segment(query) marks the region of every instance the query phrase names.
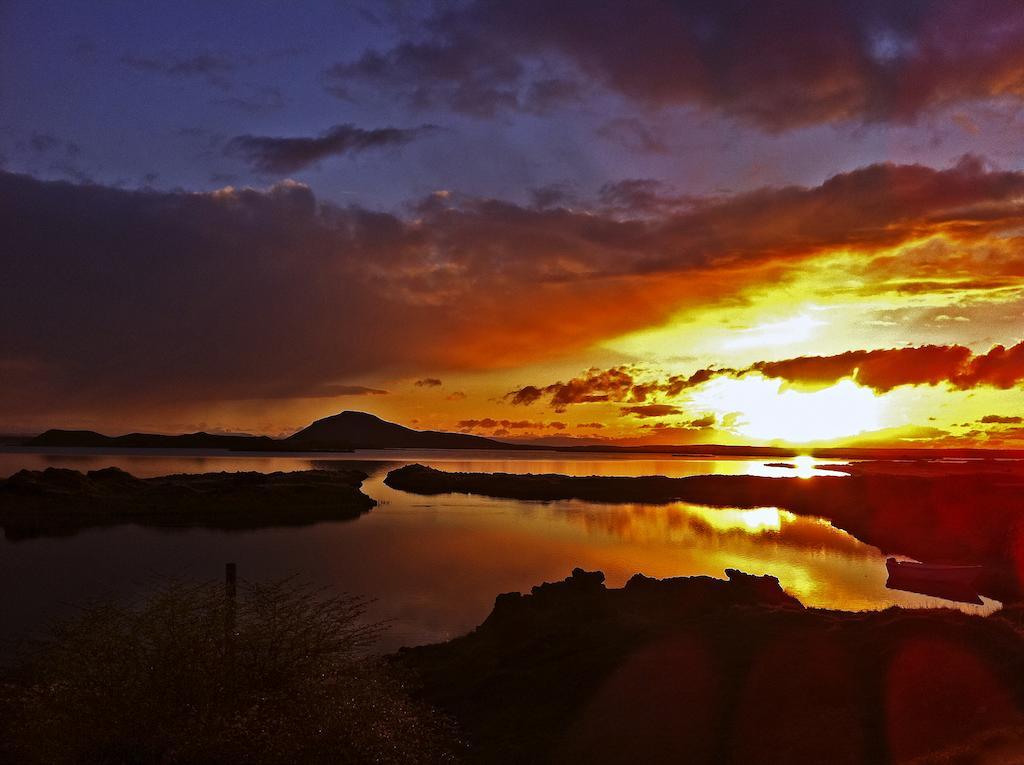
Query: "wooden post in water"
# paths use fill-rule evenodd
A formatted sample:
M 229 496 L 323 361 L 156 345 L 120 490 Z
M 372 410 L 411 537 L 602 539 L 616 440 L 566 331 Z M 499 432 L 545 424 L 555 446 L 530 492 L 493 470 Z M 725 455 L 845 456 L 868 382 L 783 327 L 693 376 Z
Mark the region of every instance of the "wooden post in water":
M 228 657 L 232 654 L 236 621 L 237 568 L 235 563 L 230 562 L 225 565 L 225 621 L 224 625 L 225 633 L 224 637 L 225 653 Z

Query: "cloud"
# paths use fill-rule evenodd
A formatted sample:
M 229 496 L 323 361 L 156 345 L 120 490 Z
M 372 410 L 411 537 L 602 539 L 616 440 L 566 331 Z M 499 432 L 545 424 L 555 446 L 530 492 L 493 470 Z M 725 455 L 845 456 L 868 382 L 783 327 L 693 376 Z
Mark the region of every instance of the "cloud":
M 138 71 L 161 74 L 169 77 L 186 78 L 201 77 L 220 87 L 228 87 L 227 76 L 236 69 L 236 62 L 224 56 L 207 52 L 186 55 L 170 53 L 144 55 L 134 54 L 126 54 L 119 59 L 120 64 L 130 69 Z
M 602 429 L 606 426 L 599 422 L 591 422 L 589 423 L 582 423 L 575 425 L 579 429 Z
M 706 442 L 712 433 L 708 428 L 688 425 L 678 425 L 661 421 L 652 423 L 644 423 L 639 425 L 640 430 L 646 432 L 638 438 L 624 439 L 620 443 L 645 444 L 688 444 Z
M 48 134 L 35 132 L 31 137 L 29 143 L 32 150 L 40 153 L 45 152 L 59 145 L 60 141 L 53 136 Z
M 467 394 L 462 391 L 454 391 L 446 396 L 446 399 L 452 401 L 461 401 L 467 399 Z
M 575 195 L 568 184 L 562 183 L 553 183 L 529 190 L 533 207 L 541 209 L 570 206 L 575 200 Z
M 422 199 L 402 215 L 323 203 L 304 185 L 284 181 L 264 190 L 229 188 L 203 193 L 74 185 L 0 172 L 0 362 L 17 364 L 18 373 L 0 375 L 0 414 L 129 411 L 143 405 L 153 410 L 208 406 L 205 402 L 305 396 L 327 384 L 347 385 L 377 374 L 414 378 L 426 369 L 479 370 L 518 366 L 585 350 L 601 340 L 664 322 L 683 308 L 729 298 L 838 249 L 862 255 L 864 285 L 891 278 L 948 291 L 950 267 L 976 281 L 1019 280 L 1024 174 L 989 170 L 970 158 L 942 171 L 915 165 L 878 164 L 835 176 L 818 186 L 766 189 L 639 217 L 603 212 L 601 206 L 545 209 L 453 194 Z M 631 367 L 617 367 L 549 385 L 526 385 L 508 395 L 516 405 L 545 399 L 556 408 L 584 402 L 649 403 L 658 396 L 670 397 L 729 370 L 709 369 L 659 380 L 656 390 Z M 958 371 L 958 382 L 1013 380 L 1017 348 L 976 359 Z M 951 245 L 931 253 L 889 249 L 936 235 Z M 884 365 L 879 359 L 862 373 L 884 386 Z M 984 275 L 978 277 L 970 249 L 984 246 Z
M 423 378 L 415 381 L 414 384 L 417 387 L 439 387 L 443 384 L 441 379 L 435 378 Z
M 691 421 L 687 424 L 688 427 L 700 429 L 713 427 L 716 424 L 717 420 L 715 415 L 711 414 Z
M 673 375 L 660 385 L 659 390 L 669 397 L 676 397 L 685 390 L 691 389 L 703 384 L 716 377 L 737 374 L 736 370 L 728 368 L 712 368 L 699 369 L 690 375 Z
M 649 154 L 666 155 L 670 153 L 670 149 L 665 141 L 655 133 L 654 129 L 636 117 L 612 119 L 602 125 L 595 131 L 598 136 L 616 143 L 630 150 Z
M 372 259 L 385 268 L 402 258 L 403 224 L 393 217 L 356 209 L 322 208 L 308 188 L 290 181 L 263 191 L 230 188 L 210 193 L 135 191 L 36 180 L 0 172 L 0 259 L 5 278 L 0 281 L 0 367 L 0 420 L 30 412 L 38 418 L 111 417 L 143 412 L 154 419 L 189 408 L 205 410 L 217 402 L 373 393 L 345 381 L 387 368 L 415 369 L 441 332 L 456 329 L 443 312 L 408 299 L 364 267 Z
M 1024 173 L 987 171 L 980 159 L 968 157 L 949 169 L 937 170 L 917 165 L 877 164 L 834 176 L 819 186 L 763 189 L 654 215 L 622 218 L 584 209 L 532 209 L 494 200 L 435 197 L 422 204 L 423 229 L 440 233 L 446 246 L 467 256 L 460 266 L 472 275 L 478 267 L 503 270 L 510 275 L 580 283 L 584 278 L 640 276 L 648 277 L 725 266 L 781 264 L 840 249 L 854 249 L 868 254 L 930 235 L 942 235 L 966 241 L 1000 230 L 1014 231 L 1022 223 L 1021 197 L 1024 193 Z
M 387 51 L 367 51 L 357 59 L 336 64 L 323 72 L 323 81 L 328 91 L 343 99 L 352 99 L 355 95 L 351 86 L 369 86 L 390 96 L 398 95 L 417 108 L 426 109 L 442 106 L 478 117 L 489 117 L 506 110 L 540 112 L 576 100 L 579 96 L 579 83 L 569 79 L 548 74 L 528 77 L 528 67 L 503 43 L 483 39 L 474 32 L 463 34 L 453 33 L 428 42 L 406 41 Z
M 867 351 L 851 351 L 831 356 L 806 356 L 774 362 L 757 362 L 743 372 L 758 372 L 769 378 L 781 378 L 789 382 L 818 386 L 830 385 L 843 378 L 850 377 L 859 384 L 883 392 L 902 385 L 935 385 L 955 377 L 972 356 L 970 350 L 962 346 L 929 346 Z
M 74 157 L 80 154 L 81 148 L 77 143 L 59 138 L 49 133 L 33 132 L 29 138 L 27 143 L 30 150 L 37 155 L 49 155 L 57 150 L 61 150 L 64 155 L 68 157 Z
M 263 87 L 252 89 L 246 94 L 227 97 L 215 100 L 214 103 L 230 107 L 249 114 L 254 114 L 282 109 L 286 104 L 285 96 L 279 88 L 273 87 Z
M 501 429 L 506 432 L 510 430 L 541 430 L 546 429 L 563 430 L 567 427 L 565 423 L 558 421 L 546 422 L 523 420 L 518 420 L 484 418 L 480 419 L 468 419 L 460 420 L 456 425 L 463 430 L 475 430 L 479 429 L 490 430 Z
M 374 87 L 403 94 L 414 105 L 426 108 L 442 107 L 487 117 L 501 110 L 551 108 L 530 96 L 556 71 L 565 96 L 552 102 L 557 106 L 581 91 L 598 87 L 649 108 L 690 106 L 713 110 L 771 131 L 846 120 L 910 122 L 929 110 L 981 100 L 1002 99 L 1018 103 L 1024 93 L 1024 20 L 1013 0 L 937 0 L 902 3 L 850 0 L 828 3 L 805 0 L 771 3 L 644 0 L 596 4 L 586 0 L 501 2 L 497 0 L 477 0 L 458 6 L 443 5 L 415 37 L 334 66 L 324 74 L 328 88 L 348 98 Z
M 1024 423 L 1024 417 L 1018 416 L 987 415 L 980 418 L 979 422 L 985 424 L 1019 424 Z
M 1024 341 L 1011 346 L 995 345 L 985 353 L 975 354 L 967 347 L 959 345 L 935 345 L 873 350 L 855 350 L 827 356 L 804 356 L 774 361 L 758 361 L 744 368 L 705 368 L 687 376 L 671 376 L 665 379 L 635 382 L 626 394 L 636 401 L 651 392 L 673 397 L 718 377 L 739 377 L 756 374 L 802 386 L 817 388 L 828 387 L 846 378 L 883 394 L 903 385 L 935 386 L 945 384 L 954 389 L 967 390 L 984 386 L 1002 389 L 1014 388 L 1024 383 Z M 993 423 L 1012 420 L 989 414 L 981 422 Z M 592 369 L 587 376 L 600 380 L 602 373 Z M 542 393 L 561 384 L 542 388 L 528 387 Z M 631 406 L 623 411 L 644 408 Z
M 668 404 L 645 404 L 632 406 L 622 407 L 621 411 L 623 415 L 630 415 L 643 418 L 660 417 L 681 414 L 683 410 L 677 406 Z
M 228 141 L 224 148 L 225 155 L 243 159 L 256 170 L 270 174 L 285 174 L 303 169 L 327 157 L 358 153 L 371 149 L 402 146 L 434 130 L 434 126 L 426 125 L 409 129 L 389 127 L 385 128 L 365 129 L 349 124 L 340 124 L 332 127 L 317 137 L 275 137 L 248 135 L 237 136 Z
M 304 398 L 308 399 L 359 396 L 370 396 L 389 395 L 388 391 L 380 389 L 358 385 L 352 385 L 332 383 L 309 383 L 300 391 L 290 387 L 282 387 L 261 391 L 251 398 L 261 401 L 279 399 Z M 239 400 L 245 399 L 245 395 L 238 395 Z
M 599 191 L 599 199 L 605 210 L 621 215 L 630 216 L 650 215 L 670 213 L 688 205 L 691 199 L 672 194 L 662 182 L 650 179 L 627 179 L 605 184 Z
M 322 397 L 347 396 L 366 396 L 387 395 L 388 391 L 369 387 L 354 385 L 333 385 L 327 384 L 319 388 L 316 395 Z
M 529 405 L 534 403 L 544 395 L 543 389 L 530 385 L 521 388 L 506 394 L 505 398 L 510 401 L 513 405 Z
M 551 394 L 549 404 L 558 412 L 570 404 L 587 403 L 602 401 L 623 401 L 633 389 L 633 375 L 626 367 L 617 367 L 606 370 L 590 369 L 583 376 L 564 382 L 553 383 L 542 388 L 527 386 L 511 392 L 504 396 L 514 405 L 530 405 L 545 395 Z
M 736 370 L 725 368 L 711 368 L 699 370 L 691 375 L 673 375 L 663 380 L 655 379 L 639 379 L 640 371 L 632 367 L 621 366 L 603 370 L 593 368 L 567 382 L 558 382 L 543 386 L 527 385 L 506 394 L 504 398 L 514 405 L 532 405 L 545 396 L 550 396 L 548 404 L 558 412 L 573 404 L 604 402 L 646 402 L 649 396 L 663 394 L 669 397 L 676 397 L 685 390 L 698 386 L 718 376 L 741 374 Z M 646 407 L 629 407 L 624 412 L 637 414 Z M 647 405 L 648 411 L 654 411 L 658 404 Z
M 705 368 L 688 375 L 673 375 L 660 380 L 619 366 L 606 370 L 592 369 L 566 383 L 559 382 L 544 386 L 524 386 L 505 395 L 514 404 L 531 404 L 550 394 L 549 405 L 559 411 L 571 404 L 614 401 L 644 401 L 651 395 L 672 398 L 719 377 L 739 378 L 752 374 L 782 380 L 795 385 L 817 388 L 829 387 L 846 378 L 883 394 L 901 386 L 945 384 L 954 389 L 967 390 L 984 386 L 1002 389 L 1014 388 L 1024 383 L 1024 345 L 1023 341 L 1012 346 L 995 345 L 985 353 L 975 354 L 962 345 L 938 345 L 872 350 L 855 350 L 828 356 L 804 356 L 774 361 L 758 361 L 744 368 Z M 655 417 L 683 413 L 675 404 L 651 403 L 621 407 L 622 415 Z M 715 426 L 715 417 L 710 415 L 688 423 L 690 427 L 701 428 Z M 1012 422 L 1016 419 L 989 415 L 982 419 L 983 423 Z
M 946 382 L 950 387 L 963 390 L 984 386 L 1006 389 L 1019 385 L 1024 379 L 1024 341 L 1008 348 L 998 344 L 985 353 L 974 355 L 967 347 L 956 345 L 938 346 L 934 345 L 867 351 L 852 351 L 832 356 L 807 356 L 775 362 L 757 362 L 743 372 L 759 372 L 768 377 L 781 378 L 790 382 L 815 385 L 828 385 L 848 376 L 861 385 L 883 393 L 904 385 L 937 385 Z

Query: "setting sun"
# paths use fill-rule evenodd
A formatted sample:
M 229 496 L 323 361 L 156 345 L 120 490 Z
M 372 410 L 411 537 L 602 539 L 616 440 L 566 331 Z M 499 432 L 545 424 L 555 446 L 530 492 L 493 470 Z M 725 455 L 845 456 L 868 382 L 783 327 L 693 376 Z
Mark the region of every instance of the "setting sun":
M 783 381 L 751 376 L 738 379 L 724 377 L 715 380 L 693 394 L 692 400 L 696 408 L 715 412 L 719 419 L 731 424 L 731 430 L 744 437 L 761 440 L 775 440 L 792 443 L 814 442 L 856 435 L 884 427 L 883 401 L 870 390 L 859 386 L 849 380 L 844 380 L 830 387 L 814 391 L 804 391 L 785 387 Z

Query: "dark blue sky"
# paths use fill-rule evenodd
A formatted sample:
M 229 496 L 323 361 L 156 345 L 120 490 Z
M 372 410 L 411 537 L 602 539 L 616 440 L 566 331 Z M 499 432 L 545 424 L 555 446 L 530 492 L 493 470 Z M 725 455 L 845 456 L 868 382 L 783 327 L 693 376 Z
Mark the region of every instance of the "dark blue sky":
M 334 95 L 340 83 L 325 75 L 333 66 L 354 62 L 369 50 L 387 51 L 404 40 L 430 40 L 431 4 L 335 2 L 147 2 L 55 3 L 6 1 L 0 7 L 0 149 L 8 169 L 44 178 L 89 179 L 105 185 L 199 190 L 231 185 L 265 186 L 278 178 L 253 172 L 242 158 L 225 155 L 225 145 L 234 136 L 314 137 L 340 123 L 370 129 L 436 124 L 439 129 L 407 145 L 326 159 L 289 175 L 309 184 L 323 198 L 388 208 L 439 189 L 527 202 L 533 189 L 550 186 L 590 197 L 605 183 L 632 178 L 656 178 L 685 194 L 733 192 L 768 184 L 819 182 L 832 174 L 882 159 L 943 165 L 978 147 L 978 138 L 945 111 L 906 125 L 835 119 L 777 132 L 693 102 L 654 106 L 583 76 L 580 96 L 547 107 L 474 114 L 434 102 L 416 105 L 388 85 L 350 78 L 347 98 Z M 995 161 L 1018 162 L 1009 145 L 1018 128 L 990 118 L 983 152 Z M 556 54 L 533 61 L 527 44 L 523 64 L 547 73 L 567 64 Z

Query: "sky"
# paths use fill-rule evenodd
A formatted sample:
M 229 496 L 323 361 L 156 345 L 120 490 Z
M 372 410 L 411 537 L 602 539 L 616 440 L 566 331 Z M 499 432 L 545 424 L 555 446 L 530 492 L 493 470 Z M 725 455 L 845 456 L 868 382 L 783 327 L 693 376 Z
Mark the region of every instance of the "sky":
M 839 0 L 835 2 L 713 0 L 381 2 L 0 2 L 0 432 L 31 433 L 51 427 L 91 428 L 105 433 L 206 431 L 287 434 L 322 416 L 354 408 L 417 427 L 553 442 L 1024 446 L 1024 15 L 1016 2 Z

